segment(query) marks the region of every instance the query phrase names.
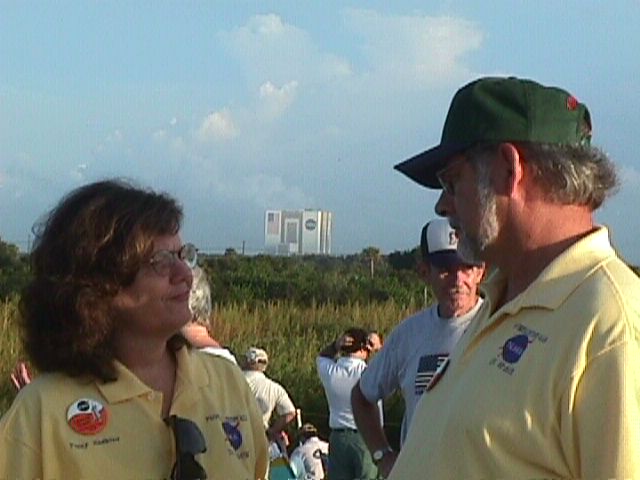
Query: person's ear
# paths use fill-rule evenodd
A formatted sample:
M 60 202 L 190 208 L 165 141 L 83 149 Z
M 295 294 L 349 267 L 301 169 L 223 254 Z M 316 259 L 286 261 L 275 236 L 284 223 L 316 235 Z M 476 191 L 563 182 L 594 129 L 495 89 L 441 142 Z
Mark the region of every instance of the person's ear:
M 476 266 L 477 283 L 481 283 L 486 277 L 488 270 L 487 266 L 483 261 L 482 264 L 477 267 Z
M 429 277 L 430 270 L 430 266 L 429 263 L 423 260 L 420 260 L 417 264 L 417 272 L 419 276 L 423 281 L 427 281 Z
M 501 143 L 499 147 L 499 153 L 497 162 L 496 177 L 496 190 L 498 194 L 509 196 L 517 194 L 525 176 L 525 170 L 524 159 L 521 153 L 515 145 L 511 143 Z

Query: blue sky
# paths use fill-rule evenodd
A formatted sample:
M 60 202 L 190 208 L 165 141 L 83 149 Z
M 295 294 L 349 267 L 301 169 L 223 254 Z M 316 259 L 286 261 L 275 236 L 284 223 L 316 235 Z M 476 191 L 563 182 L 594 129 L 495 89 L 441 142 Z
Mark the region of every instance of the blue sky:
M 184 237 L 211 253 L 230 247 L 256 253 L 262 249 L 265 209 L 320 208 L 334 212 L 333 252 L 342 254 L 377 245 L 384 253 L 415 247 L 421 226 L 434 215 L 435 192 L 423 189 L 392 169 L 394 164 L 437 143 L 451 96 L 463 84 L 482 75 L 515 75 L 566 88 L 590 107 L 594 124 L 594 142 L 610 154 L 620 168 L 621 190 L 597 214 L 597 220 L 611 227 L 613 242 L 625 259 L 640 264 L 638 243 L 640 191 L 640 91 L 639 87 L 640 1 L 443 1 L 345 2 L 341 1 L 39 2 L 0 0 L 0 238 L 27 249 L 31 225 L 67 191 L 89 181 L 117 175 L 176 195 L 185 207 Z

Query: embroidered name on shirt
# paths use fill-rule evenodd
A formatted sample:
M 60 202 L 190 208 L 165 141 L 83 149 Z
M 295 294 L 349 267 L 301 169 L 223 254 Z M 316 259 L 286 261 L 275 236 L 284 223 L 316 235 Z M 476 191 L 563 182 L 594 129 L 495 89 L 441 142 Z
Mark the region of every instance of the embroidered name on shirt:
M 120 442 L 120 438 L 118 436 L 114 437 L 105 437 L 100 439 L 96 439 L 91 442 L 69 442 L 69 448 L 73 450 L 87 450 L 90 445 L 97 446 L 101 446 L 113 443 L 117 443 Z
M 112 443 L 116 443 L 120 441 L 120 437 L 104 437 L 106 438 L 97 439 L 93 441 L 93 445 L 100 446 Z
M 521 333 L 527 335 L 530 339 L 539 341 L 542 343 L 546 343 L 548 336 L 535 331 L 521 324 L 516 324 L 514 328 Z

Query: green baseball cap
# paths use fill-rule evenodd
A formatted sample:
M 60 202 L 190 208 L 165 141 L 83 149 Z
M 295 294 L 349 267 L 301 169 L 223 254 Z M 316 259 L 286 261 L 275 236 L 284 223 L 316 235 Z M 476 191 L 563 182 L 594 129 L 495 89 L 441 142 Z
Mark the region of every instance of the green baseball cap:
M 454 156 L 477 144 L 515 141 L 572 145 L 589 145 L 591 137 L 591 119 L 587 107 L 566 91 L 559 88 L 544 86 L 534 81 L 512 77 L 489 77 L 476 80 L 459 89 L 452 100 L 444 125 L 440 144 L 400 163 L 393 167 L 427 188 L 441 188 L 435 174 Z

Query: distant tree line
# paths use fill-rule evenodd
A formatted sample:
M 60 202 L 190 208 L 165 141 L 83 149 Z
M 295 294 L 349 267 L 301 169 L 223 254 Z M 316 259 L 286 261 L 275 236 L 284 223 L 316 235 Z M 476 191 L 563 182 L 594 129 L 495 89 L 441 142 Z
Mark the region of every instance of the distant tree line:
M 0 300 L 4 300 L 14 295 L 17 295 L 30 279 L 28 256 L 20 252 L 17 246 L 4 242 L 0 237 Z
M 359 254 L 343 256 L 270 256 L 266 255 L 244 256 L 230 248 L 222 255 L 201 255 L 199 262 L 206 273 L 211 285 L 215 303 L 222 305 L 243 303 L 255 305 L 269 302 L 286 301 L 302 306 L 327 303 L 341 305 L 353 303 L 383 302 L 392 299 L 400 304 L 408 304 L 413 301 L 422 302 L 428 294 L 416 273 L 417 249 L 384 255 L 375 247 L 368 247 Z M 19 247 L 0 240 L 0 301 L 19 294 L 30 278 L 28 255 L 20 252 Z
M 375 247 L 367 247 L 357 254 L 338 256 L 305 255 L 288 257 L 263 255 L 247 256 L 241 255 L 231 248 L 227 249 L 223 255 L 202 255 L 199 262 L 206 273 L 211 285 L 214 302 L 220 305 L 241 304 L 258 305 L 270 302 L 289 302 L 301 306 L 330 303 L 336 305 L 393 301 L 400 305 L 431 303 L 431 292 L 418 277 L 416 266 L 419 256 L 418 247 L 405 251 L 397 251 L 384 255 Z M 28 255 L 20 252 L 17 246 L 0 240 L 0 301 L 19 294 L 30 277 Z M 640 275 L 640 267 L 632 266 L 636 274 Z
M 339 305 L 354 303 L 384 302 L 391 299 L 400 304 L 423 301 L 425 294 L 425 286 L 416 273 L 417 250 L 393 253 L 385 256 L 375 247 L 369 247 L 358 254 L 343 256 L 328 256 L 310 255 L 289 257 L 261 255 L 247 257 L 228 250 L 223 256 L 206 256 L 199 261 L 210 281 L 214 301 L 221 305 L 237 303 L 254 303 L 280 301 L 288 301 L 301 306 L 328 303 Z

